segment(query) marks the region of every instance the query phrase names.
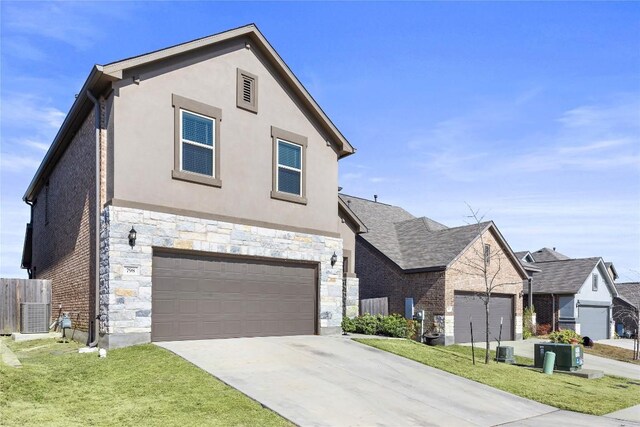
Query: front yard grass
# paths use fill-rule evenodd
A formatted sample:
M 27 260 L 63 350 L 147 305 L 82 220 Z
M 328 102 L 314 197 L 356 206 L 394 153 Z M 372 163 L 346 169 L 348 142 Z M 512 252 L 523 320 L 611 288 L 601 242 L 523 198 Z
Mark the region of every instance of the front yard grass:
M 602 415 L 640 403 L 640 381 L 610 376 L 599 379 L 587 379 L 556 373 L 550 376 L 533 369 L 509 365 L 492 361 L 488 365 L 484 365 L 484 350 L 476 349 L 476 365 L 472 365 L 471 348 L 463 346 L 432 347 L 408 340 L 366 339 L 356 339 L 358 342 L 408 358 L 424 364 L 526 398 L 530 399 L 562 409 L 596 415 Z M 533 365 L 531 359 L 516 357 L 517 364 Z
M 50 426 L 82 426 L 86 425 L 117 426 L 125 425 L 172 426 L 213 425 L 272 426 L 291 425 L 288 421 L 181 358 L 162 348 L 149 344 L 110 351 L 106 358 L 99 358 L 97 353 L 78 354 L 78 343 L 61 344 L 51 340 L 45 340 L 16 343 L 1 337 L 23 364 L 23 368 L 12 368 L 0 362 L 0 425 L 7 426 L 45 425 Z
M 633 360 L 633 350 L 618 347 L 604 344 L 594 343 L 593 348 L 585 347 L 584 348 L 585 353 L 591 354 L 596 356 L 603 357 L 611 359 L 635 364 L 640 365 L 640 360 Z

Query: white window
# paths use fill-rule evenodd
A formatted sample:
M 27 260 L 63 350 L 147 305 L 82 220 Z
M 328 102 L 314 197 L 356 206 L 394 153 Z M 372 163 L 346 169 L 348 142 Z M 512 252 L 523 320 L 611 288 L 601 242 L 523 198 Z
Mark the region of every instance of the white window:
M 180 109 L 180 113 L 181 157 L 180 163 L 182 171 L 215 177 L 215 168 L 215 160 L 214 156 L 215 152 L 215 119 L 185 110 Z
M 491 248 L 489 244 L 485 244 L 484 247 L 484 258 L 486 265 L 488 265 L 490 264 L 491 256 Z
M 597 291 L 598 289 L 598 280 L 599 278 L 597 274 L 592 274 L 592 289 L 593 291 Z
M 302 146 L 281 139 L 277 139 L 277 166 L 276 185 L 277 191 L 295 195 L 302 196 Z

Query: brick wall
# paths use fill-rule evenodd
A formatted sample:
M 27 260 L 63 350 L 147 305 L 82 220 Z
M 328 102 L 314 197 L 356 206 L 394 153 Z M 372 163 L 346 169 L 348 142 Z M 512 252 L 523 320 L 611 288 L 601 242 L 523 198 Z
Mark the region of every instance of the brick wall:
M 556 316 L 554 316 L 553 309 L 554 305 L 552 296 L 549 294 L 542 294 L 538 295 L 534 294 L 533 299 L 533 304 L 535 309 L 536 315 L 536 321 L 538 325 L 548 324 L 554 327 L 558 325 L 552 325 L 555 317 L 556 320 L 557 318 L 558 297 L 555 297 Z
M 386 257 L 373 248 L 359 236 L 356 241 L 356 273 L 359 279 L 360 299 L 387 297 L 389 301 L 389 313 L 396 313 L 404 315 L 405 305 L 405 298 L 413 298 L 415 310 L 425 310 L 425 319 L 433 319 L 433 316 L 440 316 L 444 315 L 445 276 L 444 271 L 415 273 L 407 274 Z M 426 328 L 432 326 L 425 323 Z
M 522 299 L 519 295 L 523 288 L 523 279 L 516 268 L 503 251 L 491 231 L 486 231 L 482 237 L 482 241 L 478 240 L 457 260 L 447 269 L 446 278 L 448 285 L 445 296 L 447 307 L 454 307 L 454 291 L 468 291 L 481 292 L 486 289 L 484 275 L 471 266 L 483 263 L 483 244 L 489 244 L 491 248 L 491 258 L 488 268 L 488 277 L 495 276 L 494 285 L 501 285 L 494 288 L 493 292 L 501 294 L 515 294 L 514 302 L 515 308 L 515 316 L 522 316 L 523 309 Z
M 92 310 L 94 297 L 92 290 L 95 270 L 92 260 L 95 255 L 93 242 L 95 237 L 95 139 L 94 114 L 92 109 L 48 178 L 49 185 L 41 188 L 38 194 L 33 213 L 33 264 L 38 279 L 52 279 L 52 315 L 57 317 L 59 304 L 62 304 L 63 311 L 69 311 L 78 330 L 87 331 Z

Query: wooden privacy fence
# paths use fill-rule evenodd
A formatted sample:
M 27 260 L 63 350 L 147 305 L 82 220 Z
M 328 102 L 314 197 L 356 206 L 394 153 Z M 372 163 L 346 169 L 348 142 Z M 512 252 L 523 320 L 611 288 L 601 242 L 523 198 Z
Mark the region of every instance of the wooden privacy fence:
M 10 279 L 0 278 L 0 335 L 5 334 L 10 334 L 14 332 L 20 332 L 20 309 L 21 303 L 44 303 L 51 304 L 51 280 L 27 279 Z M 50 312 L 48 317 L 50 319 Z
M 382 298 L 376 298 L 364 299 L 360 300 L 360 314 L 363 315 L 367 313 L 373 315 L 381 314 L 382 315 L 388 315 L 388 300 L 387 296 Z

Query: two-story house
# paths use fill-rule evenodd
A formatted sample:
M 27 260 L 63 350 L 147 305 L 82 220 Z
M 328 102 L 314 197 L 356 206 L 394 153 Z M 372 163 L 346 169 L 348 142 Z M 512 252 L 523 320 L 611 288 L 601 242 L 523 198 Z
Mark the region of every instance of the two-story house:
M 27 229 L 22 263 L 32 277 L 53 280 L 53 308 L 61 304 L 91 344 L 112 347 L 155 341 L 232 337 L 338 333 L 343 313 L 356 314 L 358 280 L 353 274 L 354 233 L 364 231 L 356 216 L 338 201 L 338 160 L 355 152 L 353 148 L 254 25 L 244 27 L 93 68 L 23 198 L 31 207 L 32 220 Z

